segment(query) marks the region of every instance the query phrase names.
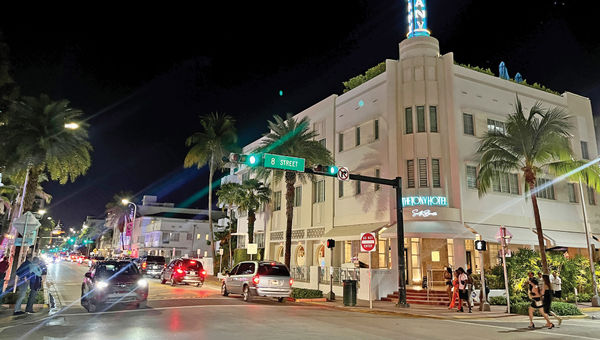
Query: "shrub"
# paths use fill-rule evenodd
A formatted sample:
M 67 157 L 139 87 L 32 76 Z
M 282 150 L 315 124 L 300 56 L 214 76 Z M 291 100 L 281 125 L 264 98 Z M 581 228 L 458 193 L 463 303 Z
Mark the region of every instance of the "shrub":
M 583 313 L 573 304 L 561 302 L 552 302 L 551 306 L 551 310 L 560 316 L 579 315 L 583 315 Z M 524 315 L 528 315 L 528 309 L 531 304 L 530 302 L 517 302 L 515 303 L 511 303 L 511 313 L 519 314 Z M 537 310 L 533 314 L 537 316 L 541 316 L 540 315 Z
M 306 299 L 321 298 L 324 296 L 323 295 L 322 291 L 318 290 L 309 289 L 297 288 L 293 288 L 291 295 L 292 298 L 299 299 Z
M 248 255 L 246 249 L 242 248 L 240 248 L 234 250 L 234 265 L 240 262 L 250 260 L 250 255 Z M 253 260 L 257 260 L 259 261 L 263 260 L 264 248 L 260 248 L 259 250 L 258 248 L 258 254 L 252 256 Z
M 489 298 L 489 301 L 491 305 L 507 305 L 506 298 L 503 296 L 494 296 Z
M 10 292 L 6 293 L 2 298 L 2 303 L 7 304 L 16 304 L 17 294 Z M 37 295 L 36 298 L 35 304 L 43 304 L 44 302 L 44 294 L 43 290 L 39 290 Z M 28 298 L 29 294 L 29 290 L 27 290 L 25 297 L 25 298 L 22 303 L 24 304 L 27 303 Z
M 525 315 L 529 314 L 528 313 L 528 307 L 530 306 L 530 302 L 517 302 L 515 303 L 511 303 L 511 310 L 510 308 L 511 313 Z
M 355 88 L 382 73 L 386 71 L 386 66 L 385 62 L 382 62 L 377 65 L 368 69 L 365 73 L 354 77 L 348 80 L 343 82 L 344 88 L 343 92 L 345 93 Z

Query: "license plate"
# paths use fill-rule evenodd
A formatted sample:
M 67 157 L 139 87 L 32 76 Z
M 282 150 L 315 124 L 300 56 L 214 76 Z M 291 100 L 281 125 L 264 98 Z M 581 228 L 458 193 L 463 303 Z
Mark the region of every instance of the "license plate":
M 270 283 L 270 285 L 279 286 L 283 283 L 279 280 L 271 280 Z
M 195 271 L 191 271 L 190 274 L 191 275 L 196 275 L 196 272 Z

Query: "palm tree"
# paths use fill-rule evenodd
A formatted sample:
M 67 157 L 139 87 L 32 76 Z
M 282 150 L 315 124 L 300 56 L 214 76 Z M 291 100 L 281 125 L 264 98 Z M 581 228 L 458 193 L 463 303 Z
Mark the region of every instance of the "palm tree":
M 248 179 L 241 184 L 233 183 L 228 183 L 222 186 L 217 193 L 220 202 L 236 205 L 242 211 L 247 211 L 248 215 L 248 242 L 253 243 L 254 226 L 256 219 L 255 214 L 262 204 L 268 203 L 270 200 L 271 190 L 262 183 L 255 179 Z
M 92 147 L 88 140 L 87 124 L 82 119 L 83 111 L 71 108 L 68 100 L 52 101 L 47 95 L 43 94 L 39 98 L 31 97 L 24 97 L 20 100 L 13 103 L 11 109 L 6 113 L 5 124 L 0 125 L 0 134 L 3 138 L 0 142 L 0 165 L 5 165 L 10 173 L 27 172 L 29 177 L 24 200 L 24 211 L 31 210 L 35 199 L 39 176 L 47 172 L 51 180 L 64 184 L 69 180 L 73 181 L 87 171 L 91 164 L 90 152 Z M 79 128 L 70 130 L 65 128 L 65 123 L 77 122 Z
M 212 187 L 214 174 L 217 168 L 221 168 L 224 165 L 223 158 L 235 149 L 235 145 L 237 138 L 234 119 L 230 115 L 219 113 L 212 113 L 200 117 L 201 130 L 188 137 L 186 141 L 186 146 L 190 147 L 184 161 L 184 167 L 187 168 L 196 165 L 198 169 L 208 164 L 209 168 L 208 212 L 211 248 L 212 255 L 213 259 L 216 258 L 215 250 L 212 211 Z
M 309 129 L 310 122 L 307 116 L 298 121 L 290 113 L 285 120 L 279 116 L 274 115 L 274 121 L 268 121 L 269 133 L 265 134 L 263 143 L 258 151 L 281 155 L 301 158 L 305 159 L 306 167 L 311 167 L 318 164 L 328 165 L 332 163 L 332 159 L 331 152 L 320 143 L 313 139 L 319 135 L 316 132 Z M 312 179 L 312 175 L 290 171 L 286 171 L 258 168 L 257 170 L 259 178 L 267 178 L 272 174 L 273 181 L 276 183 L 280 182 L 282 178 L 285 178 L 286 190 L 286 215 L 287 219 L 286 228 L 285 253 L 285 265 L 290 266 L 293 213 L 294 193 L 295 189 L 294 186 L 298 177 L 304 183 L 307 178 Z
M 130 199 L 133 195 L 129 192 L 124 192 L 122 191 L 114 195 L 112 201 L 108 202 L 105 207 L 105 211 L 107 216 L 106 224 L 114 229 L 115 227 L 120 231 L 121 245 L 123 251 L 124 249 L 124 244 L 123 237 L 125 226 L 127 221 L 127 217 L 130 212 L 128 205 L 124 205 L 122 202 L 123 199 Z
M 557 108 L 544 109 L 539 102 L 532 107 L 528 115 L 524 113 L 519 99 L 517 96 L 515 112 L 509 115 L 505 125 L 505 132 L 493 131 L 488 132 L 481 140 L 477 153 L 480 158 L 480 170 L 477 178 L 480 197 L 487 192 L 493 179 L 501 172 L 522 171 L 525 181 L 525 192 L 528 192 L 532 202 L 536 228 L 541 256 L 543 274 L 549 274 L 540 215 L 537 201 L 536 178 L 541 173 L 548 173 L 555 176 L 566 175 L 572 180 L 581 180 L 596 190 L 600 190 L 600 167 L 596 164 L 584 168 L 578 171 L 576 169 L 586 164 L 586 161 L 575 161 L 570 144 L 572 126 L 569 122 L 570 118 L 563 109 Z

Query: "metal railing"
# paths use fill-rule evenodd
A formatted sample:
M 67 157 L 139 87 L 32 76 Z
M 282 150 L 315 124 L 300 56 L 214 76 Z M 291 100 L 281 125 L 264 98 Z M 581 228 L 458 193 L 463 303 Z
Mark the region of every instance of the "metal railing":
M 333 285 L 342 285 L 344 280 L 355 280 L 360 281 L 360 272 L 359 268 L 347 268 L 333 267 Z M 330 273 L 331 267 L 319 267 L 319 283 L 330 283 Z
M 291 269 L 290 274 L 292 278 L 296 281 L 301 282 L 310 282 L 310 267 L 306 266 L 292 266 Z
M 429 294 L 434 285 L 434 283 L 438 283 L 443 287 L 445 284 L 445 280 L 443 276 L 446 269 L 428 269 L 426 279 L 427 277 L 427 299 L 429 302 Z M 439 281 L 434 279 L 439 278 Z

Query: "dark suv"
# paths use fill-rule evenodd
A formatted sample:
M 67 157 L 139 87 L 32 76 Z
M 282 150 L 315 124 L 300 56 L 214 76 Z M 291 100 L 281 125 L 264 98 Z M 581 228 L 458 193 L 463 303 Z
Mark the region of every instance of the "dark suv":
M 139 309 L 146 306 L 148 294 L 148 282 L 139 271 L 133 262 L 129 261 L 120 261 L 110 260 L 108 261 L 100 261 L 94 264 L 84 276 L 84 280 L 81 287 L 81 304 L 89 312 L 94 312 L 102 309 L 103 307 L 118 303 L 135 303 Z
M 139 268 L 142 274 L 142 275 L 146 275 L 150 276 L 154 278 L 159 278 L 161 273 L 164 268 L 165 264 L 165 258 L 162 256 L 153 256 L 147 255 L 149 256 L 144 256 L 140 258 Z
M 180 283 L 193 284 L 197 287 L 201 287 L 203 285 L 207 272 L 204 270 L 201 262 L 194 259 L 178 258 L 180 259 L 173 259 L 163 270 L 160 277 L 162 285 L 168 281 L 173 286 Z

